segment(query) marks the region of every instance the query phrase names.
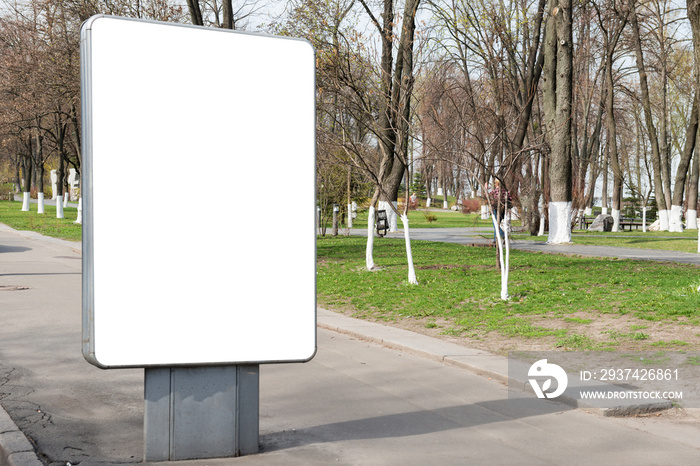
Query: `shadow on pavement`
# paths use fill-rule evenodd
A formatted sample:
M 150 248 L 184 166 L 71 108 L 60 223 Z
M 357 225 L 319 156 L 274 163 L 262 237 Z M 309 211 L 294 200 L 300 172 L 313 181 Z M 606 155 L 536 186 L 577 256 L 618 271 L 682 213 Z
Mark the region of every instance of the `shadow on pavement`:
M 30 251 L 32 250 L 32 248 L 19 246 L 12 246 L 0 245 L 0 253 L 18 253 Z
M 421 435 L 458 429 L 469 428 L 494 423 L 573 410 L 574 408 L 566 405 L 529 398 L 515 398 L 435 409 L 384 415 L 368 418 L 320 425 L 308 428 L 264 434 L 260 436 L 261 452 L 271 452 L 313 444 L 355 440 L 394 438 Z

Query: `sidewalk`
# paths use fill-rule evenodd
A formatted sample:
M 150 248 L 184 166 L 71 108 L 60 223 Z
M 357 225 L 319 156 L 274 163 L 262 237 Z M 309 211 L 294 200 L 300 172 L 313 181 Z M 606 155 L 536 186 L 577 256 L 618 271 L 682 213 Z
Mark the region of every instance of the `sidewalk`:
M 607 464 L 698 464 L 700 453 L 700 425 L 661 418 L 609 418 L 561 404 L 524 398 L 509 399 L 504 380 L 504 358 L 406 331 L 352 318 L 318 309 L 318 354 L 307 364 L 269 365 L 261 366 L 260 419 L 261 454 L 238 458 L 178 462 L 182 465 L 280 465 L 313 464 L 382 465 L 465 464 L 506 465 Z M 0 465 L 132 464 L 141 462 L 143 447 L 143 369 L 99 370 L 84 361 L 81 354 L 80 271 L 80 245 L 16 231 L 0 225 L 0 294 L 0 402 L 9 415 L 0 410 Z

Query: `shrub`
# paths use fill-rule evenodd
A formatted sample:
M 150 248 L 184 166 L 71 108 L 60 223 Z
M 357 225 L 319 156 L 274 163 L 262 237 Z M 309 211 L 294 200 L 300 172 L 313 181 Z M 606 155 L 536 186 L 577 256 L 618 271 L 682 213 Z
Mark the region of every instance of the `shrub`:
M 0 200 L 12 200 L 14 199 L 14 195 L 13 186 L 11 183 L 4 183 L 0 184 Z
M 475 198 L 471 198 L 469 199 L 464 199 L 462 202 L 462 213 L 465 214 L 480 212 L 481 206 L 480 200 Z
M 424 214 L 426 221 L 428 221 L 430 223 L 437 221 L 437 216 L 429 211 L 425 211 Z

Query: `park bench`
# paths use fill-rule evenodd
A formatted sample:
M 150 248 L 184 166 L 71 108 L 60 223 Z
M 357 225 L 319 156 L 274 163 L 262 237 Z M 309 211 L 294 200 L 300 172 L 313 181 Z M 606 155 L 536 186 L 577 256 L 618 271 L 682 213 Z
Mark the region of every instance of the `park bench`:
M 581 216 L 579 220 L 579 228 L 581 229 L 585 229 L 587 230 L 590 225 L 591 224 L 592 224 L 595 219 L 595 217 L 589 217 Z
M 642 219 L 628 218 L 620 218 L 620 228 L 624 231 L 626 226 L 631 232 L 633 226 L 638 231 L 643 225 Z M 592 224 L 595 219 L 594 217 L 581 217 L 579 221 L 579 228 L 583 229 L 587 229 Z M 653 222 L 647 221 L 647 225 L 649 225 Z
M 633 225 L 638 232 L 639 228 L 643 226 L 643 224 L 642 220 L 638 219 L 620 219 L 620 228 L 624 231 L 625 227 L 628 226 L 631 232 Z M 649 225 L 649 222 L 647 222 L 647 225 Z

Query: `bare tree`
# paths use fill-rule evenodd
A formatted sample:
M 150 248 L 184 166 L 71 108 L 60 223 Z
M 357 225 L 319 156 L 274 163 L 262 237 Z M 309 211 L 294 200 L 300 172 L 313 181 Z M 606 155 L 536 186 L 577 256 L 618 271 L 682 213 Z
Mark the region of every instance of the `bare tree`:
M 246 29 L 250 20 L 262 13 L 267 4 L 258 0 L 242 0 L 235 2 L 231 0 L 186 0 L 187 6 L 192 24 L 200 26 L 209 26 L 227 29 L 237 30 Z
M 700 0 L 687 0 L 687 16 L 691 26 L 694 52 L 695 74 L 696 81 L 695 86 L 696 90 L 700 88 Z M 698 156 L 695 160 L 692 177 L 697 180 L 698 176 Z M 700 235 L 699 237 L 698 252 L 700 252 Z M 695 194 L 697 197 L 697 192 Z
M 662 112 L 662 135 L 658 136 L 657 127 L 654 122 L 646 68 L 642 45 L 641 35 L 637 12 L 638 2 L 635 2 L 631 10 L 630 20 L 640 82 L 640 87 L 645 120 L 652 151 L 652 162 L 654 173 L 654 183 L 656 200 L 659 210 L 660 221 L 662 230 L 669 230 L 669 209 L 671 204 L 670 185 L 670 160 L 669 147 L 667 143 L 665 107 Z
M 617 232 L 620 227 L 620 214 L 622 203 L 623 185 L 624 181 L 623 168 L 619 158 L 617 128 L 615 117 L 615 79 L 614 75 L 615 57 L 618 43 L 626 24 L 629 10 L 625 12 L 618 9 L 619 5 L 614 1 L 605 14 L 596 6 L 600 28 L 603 33 L 605 56 L 604 67 L 605 71 L 606 93 L 605 105 L 606 113 L 607 144 L 612 168 L 613 178 L 612 215 L 614 222 L 612 231 Z

